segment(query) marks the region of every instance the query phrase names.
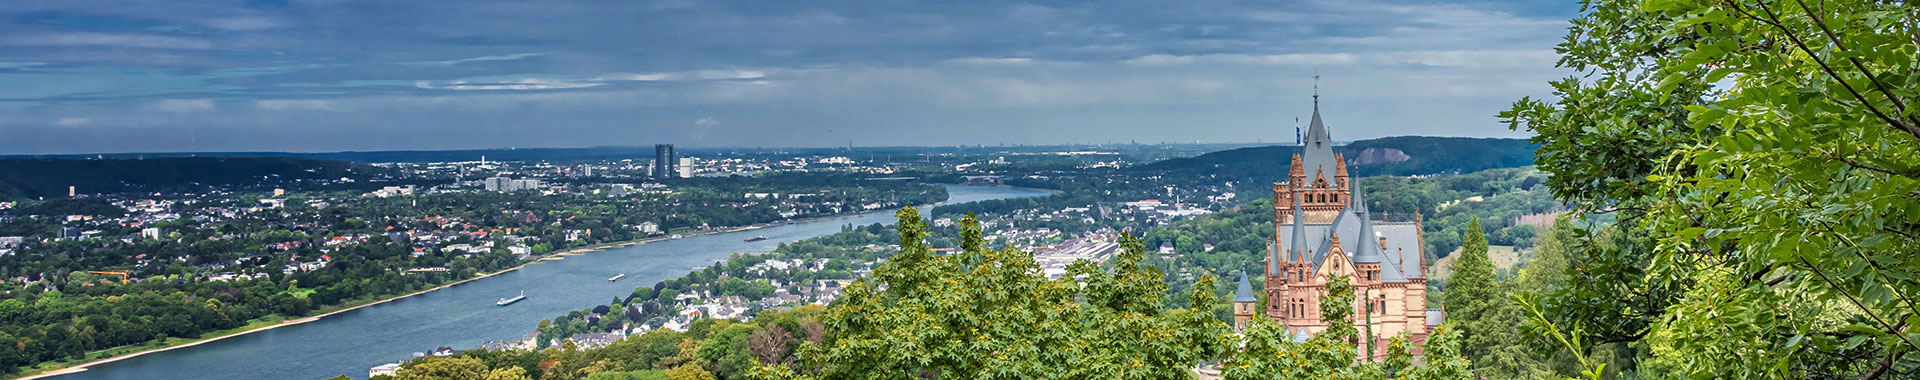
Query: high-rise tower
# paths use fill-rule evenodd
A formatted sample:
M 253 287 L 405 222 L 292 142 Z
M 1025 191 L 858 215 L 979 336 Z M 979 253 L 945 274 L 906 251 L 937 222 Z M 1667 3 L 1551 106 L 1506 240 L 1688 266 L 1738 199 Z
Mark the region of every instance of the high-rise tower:
M 674 148 L 673 144 L 657 144 L 655 147 L 656 153 L 656 157 L 652 172 L 652 175 L 656 178 L 675 178 L 678 172 L 675 167 L 678 162 L 675 157 Z

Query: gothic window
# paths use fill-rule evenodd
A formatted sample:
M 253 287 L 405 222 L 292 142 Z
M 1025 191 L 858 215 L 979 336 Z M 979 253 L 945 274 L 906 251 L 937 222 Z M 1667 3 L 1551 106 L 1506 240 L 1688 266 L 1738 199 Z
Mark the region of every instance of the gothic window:
M 1339 202 L 1339 194 L 1333 194 L 1331 198 L 1333 202 Z

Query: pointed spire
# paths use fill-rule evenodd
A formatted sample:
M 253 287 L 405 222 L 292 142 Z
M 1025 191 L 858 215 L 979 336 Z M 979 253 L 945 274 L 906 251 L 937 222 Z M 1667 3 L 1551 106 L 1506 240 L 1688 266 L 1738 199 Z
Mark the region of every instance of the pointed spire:
M 1315 93 L 1315 106 L 1302 141 L 1300 154 L 1294 162 L 1303 169 L 1304 180 L 1313 181 L 1321 177 L 1326 177 L 1330 185 L 1338 185 L 1338 168 L 1342 163 L 1333 151 L 1333 142 L 1319 112 L 1317 87 Z M 1315 188 L 1315 184 L 1310 181 L 1303 185 L 1296 185 L 1296 188 Z
M 1277 241 L 1269 241 L 1266 245 L 1267 250 L 1266 254 L 1266 258 L 1262 261 L 1265 266 L 1267 276 L 1276 276 L 1283 272 L 1280 268 L 1288 262 L 1284 257 L 1284 252 L 1279 250 Z
M 1384 261 L 1385 257 L 1377 242 L 1375 241 L 1377 233 L 1372 226 L 1370 217 L 1361 190 L 1356 188 L 1352 192 L 1350 199 L 1352 203 L 1348 207 L 1359 219 L 1360 224 L 1358 248 L 1351 261 L 1358 263 L 1378 263 Z
M 1311 148 L 1325 148 L 1330 149 L 1332 141 L 1324 124 L 1320 115 L 1318 87 L 1318 75 L 1315 75 L 1316 82 L 1313 97 L 1313 110 L 1303 144 Z
M 1289 251 L 1289 255 L 1293 257 L 1293 262 L 1305 262 L 1306 236 L 1304 225 L 1304 215 L 1301 209 L 1301 198 L 1299 192 L 1293 193 L 1293 208 L 1291 240 L 1292 246 Z
M 1365 216 L 1369 211 L 1365 204 L 1361 189 L 1356 184 L 1350 188 L 1349 204 L 1348 208 L 1361 215 L 1356 216 Z M 1363 218 L 1362 221 L 1363 226 L 1368 224 L 1365 222 L 1368 218 Z
M 1244 270 L 1240 274 L 1238 284 L 1233 302 L 1237 303 L 1246 302 L 1257 302 L 1257 299 L 1253 293 Z

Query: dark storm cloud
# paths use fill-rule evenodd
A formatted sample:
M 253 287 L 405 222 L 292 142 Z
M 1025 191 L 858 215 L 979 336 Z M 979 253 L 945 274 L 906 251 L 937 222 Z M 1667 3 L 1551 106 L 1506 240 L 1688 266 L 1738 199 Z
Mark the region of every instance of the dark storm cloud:
M 1037 2 L 984 1 L 925 4 L 900 2 L 314 1 L 254 2 L 173 0 L 0 2 L 0 113 L 0 154 L 114 151 L 422 149 L 515 146 L 639 145 L 662 141 L 693 145 L 773 146 L 778 145 L 1035 143 L 1122 141 L 1291 141 L 1291 118 L 1307 114 L 1314 72 L 1325 75 L 1323 104 L 1340 140 L 1408 134 L 1487 136 L 1509 133 L 1492 123 L 1491 113 L 1518 96 L 1543 94 L 1543 81 L 1556 77 L 1553 51 L 1572 6 L 1513 3 L 1400 3 L 1375 1 L 1241 2 L 1209 1 Z

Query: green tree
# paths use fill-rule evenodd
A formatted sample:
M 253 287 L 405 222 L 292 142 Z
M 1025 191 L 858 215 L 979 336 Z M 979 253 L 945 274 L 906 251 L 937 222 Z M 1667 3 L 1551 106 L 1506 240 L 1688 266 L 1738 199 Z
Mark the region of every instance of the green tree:
M 917 209 L 907 207 L 897 212 L 901 249 L 888 263 L 846 289 L 841 299 L 823 316 L 826 340 L 802 346 L 801 374 L 786 366 L 761 366 L 765 376 L 778 378 L 867 379 L 904 379 L 931 376 L 943 378 L 1175 378 L 1189 376 L 1192 366 L 1225 354 L 1231 328 L 1210 316 L 1215 300 L 1210 285 L 1195 294 L 1190 308 L 1163 310 L 1160 298 L 1167 287 L 1159 270 L 1140 264 L 1145 255 L 1141 241 L 1130 236 L 1123 237 L 1123 251 L 1109 262 L 1110 270 L 1085 260 L 1071 266 L 1067 278 L 1048 280 L 1028 253 L 1011 249 L 987 250 L 977 232 L 964 232 L 959 255 L 934 255 L 925 242 L 927 235 Z M 961 222 L 964 229 L 978 229 L 978 224 L 971 216 Z
M 1538 295 L 1550 293 L 1567 285 L 1569 281 L 1568 272 L 1572 269 L 1571 264 L 1572 245 L 1578 244 L 1580 238 L 1575 230 L 1574 223 L 1569 215 L 1559 215 L 1546 233 L 1536 236 L 1532 256 L 1525 264 L 1516 279 L 1515 291 Z
M 1546 319 L 1602 342 L 1635 342 L 1647 346 L 1651 359 L 1646 375 L 1701 378 L 1884 378 L 1920 364 L 1920 344 L 1909 323 L 1919 314 L 1920 266 L 1910 264 L 1920 251 L 1920 85 L 1915 51 L 1920 49 L 1920 9 L 1910 2 L 1855 0 L 1651 0 L 1589 0 L 1560 47 L 1562 65 L 1584 74 L 1554 82 L 1554 103 L 1524 99 L 1502 115 L 1514 126 L 1536 132 L 1537 160 L 1556 194 L 1583 209 L 1622 212 L 1611 236 L 1597 234 L 1582 241 L 1569 288 L 1543 299 Z M 1625 287 L 1601 293 L 1605 277 Z
M 1283 323 L 1267 318 L 1257 318 L 1242 334 L 1240 351 L 1222 364 L 1223 377 L 1229 380 L 1358 378 L 1355 366 L 1358 353 L 1353 344 L 1332 334 L 1324 332 L 1311 338 L 1307 342 L 1295 343 Z M 1348 323 L 1348 331 L 1353 328 Z
M 450 358 L 426 358 L 412 362 L 406 366 L 394 376 L 394 380 L 425 380 L 448 379 L 481 379 L 488 374 L 488 367 L 477 359 L 466 357 L 452 357 Z
M 699 366 L 690 364 L 680 366 L 665 370 L 664 375 L 670 380 L 717 380 L 717 378 L 711 373 Z
M 530 380 L 523 368 L 511 367 L 496 368 L 487 372 L 483 380 Z
M 1473 359 L 1477 369 L 1488 375 L 1511 377 L 1516 375 L 1513 368 L 1521 360 L 1509 356 L 1497 361 L 1491 359 L 1502 347 L 1516 345 L 1518 339 L 1509 333 L 1515 324 L 1522 321 L 1520 314 L 1509 309 L 1504 285 L 1495 278 L 1495 269 L 1487 254 L 1488 245 L 1477 216 L 1469 223 L 1464 233 L 1462 250 L 1455 262 L 1443 294 L 1447 322 L 1454 325 L 1462 337 L 1460 350 L 1462 355 Z
M 1355 288 L 1351 281 L 1351 277 L 1343 275 L 1326 275 L 1326 295 L 1320 299 L 1319 308 L 1322 321 L 1330 326 L 1319 333 L 1341 341 L 1353 340 L 1358 337 L 1358 330 L 1354 325 L 1353 318 L 1357 304 L 1355 300 Z
M 1423 347 L 1424 365 L 1411 367 L 1398 373 L 1400 379 L 1413 380 L 1468 380 L 1477 378 L 1469 369 L 1472 363 L 1460 353 L 1460 333 L 1456 330 L 1442 325 L 1434 330 Z
M 640 371 L 617 372 L 600 372 L 592 374 L 583 379 L 587 380 L 670 380 L 671 378 L 664 371 L 656 370 L 638 370 Z

